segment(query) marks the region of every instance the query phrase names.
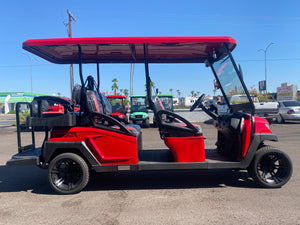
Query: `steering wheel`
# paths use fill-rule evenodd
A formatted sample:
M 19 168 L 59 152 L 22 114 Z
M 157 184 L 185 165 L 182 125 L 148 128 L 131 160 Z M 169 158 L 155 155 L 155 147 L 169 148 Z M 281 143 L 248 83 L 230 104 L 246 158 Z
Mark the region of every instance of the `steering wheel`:
M 205 94 L 202 94 L 191 107 L 190 110 L 191 111 L 193 111 L 196 107 L 200 106 L 201 109 L 211 117 L 214 119 L 217 119 L 218 117 L 218 115 L 214 112 L 205 107 L 202 102 L 203 102 L 203 100 L 205 96 Z
M 190 110 L 191 111 L 192 111 L 199 106 L 201 107 L 200 102 L 201 104 L 205 96 L 205 94 L 202 94 L 191 107 Z

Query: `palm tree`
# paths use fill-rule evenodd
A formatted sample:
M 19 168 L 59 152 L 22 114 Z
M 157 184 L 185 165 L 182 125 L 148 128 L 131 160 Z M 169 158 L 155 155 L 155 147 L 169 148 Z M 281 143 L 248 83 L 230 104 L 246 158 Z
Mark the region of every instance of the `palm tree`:
M 171 87 L 169 90 L 172 96 L 172 93 L 173 89 Z
M 126 100 L 128 98 L 129 94 L 129 90 L 128 89 L 124 89 L 123 91 L 125 96 L 126 96 Z
M 181 93 L 179 89 L 177 90 L 176 91 L 179 98 L 181 94 Z
M 194 96 L 195 91 L 193 91 L 192 89 L 191 94 L 193 98 Z
M 125 102 L 126 110 L 128 110 L 130 101 L 128 99 L 129 94 L 129 90 L 128 89 L 124 89 L 123 91 L 126 98 Z
M 152 97 L 152 89 L 155 89 L 156 87 L 154 82 L 152 81 L 150 81 L 150 94 Z M 145 89 L 146 87 L 145 91 L 147 95 L 147 86 L 145 83 Z
M 117 78 L 115 78 L 112 80 L 113 84 L 111 88 L 114 92 L 114 95 L 116 95 L 116 92 L 118 89 L 119 88 L 117 84 L 118 81 Z
M 122 96 L 123 92 L 123 89 L 120 89 L 120 93 Z

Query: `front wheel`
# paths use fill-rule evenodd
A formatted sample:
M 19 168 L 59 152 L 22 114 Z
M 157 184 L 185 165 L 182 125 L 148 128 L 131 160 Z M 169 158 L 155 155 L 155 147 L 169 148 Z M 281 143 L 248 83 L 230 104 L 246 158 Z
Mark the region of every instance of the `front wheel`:
M 65 153 L 57 156 L 51 161 L 48 170 L 48 180 L 50 185 L 53 190 L 60 194 L 72 194 L 80 192 L 87 184 L 89 180 L 89 168 L 87 164 L 83 158 L 76 154 L 72 153 Z
M 270 146 L 265 146 L 258 150 L 253 160 L 248 169 L 249 174 L 260 186 L 268 188 L 279 188 L 288 182 L 292 174 L 293 170 L 292 163 L 288 155 L 284 152 Z

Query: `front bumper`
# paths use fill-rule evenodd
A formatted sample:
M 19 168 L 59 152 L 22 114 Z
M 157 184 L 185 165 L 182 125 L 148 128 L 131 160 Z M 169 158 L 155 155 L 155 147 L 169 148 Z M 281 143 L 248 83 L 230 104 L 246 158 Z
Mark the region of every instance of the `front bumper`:
M 131 121 L 136 124 L 143 124 L 144 122 L 145 121 L 150 119 L 148 118 L 130 118 Z

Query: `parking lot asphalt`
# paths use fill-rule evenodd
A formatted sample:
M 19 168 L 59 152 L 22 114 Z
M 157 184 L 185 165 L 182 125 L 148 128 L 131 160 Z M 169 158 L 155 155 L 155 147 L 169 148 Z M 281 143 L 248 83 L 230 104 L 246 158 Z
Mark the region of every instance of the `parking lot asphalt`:
M 271 130 L 278 135 L 279 142 L 271 144 L 287 152 L 293 161 L 294 171 L 292 178 L 285 186 L 279 189 L 267 189 L 258 187 L 244 170 L 175 171 L 137 172 L 125 172 L 98 174 L 93 176 L 89 184 L 81 193 L 73 195 L 55 195 L 47 183 L 47 172 L 34 166 L 14 167 L 5 166 L 6 161 L 17 152 L 17 147 L 15 127 L 0 127 L 0 224 L 162 224 L 166 225 L 183 224 L 299 224 L 300 218 L 300 195 L 299 191 L 300 181 L 299 169 L 300 165 L 300 123 L 291 122 L 286 124 L 271 124 Z M 144 128 L 143 133 L 143 149 L 158 148 L 166 148 L 162 140 L 160 140 L 157 128 Z M 215 129 L 212 125 L 201 123 L 203 130 L 206 148 L 214 148 L 217 134 Z M 36 138 L 38 143 L 42 143 L 43 133 L 38 132 Z

